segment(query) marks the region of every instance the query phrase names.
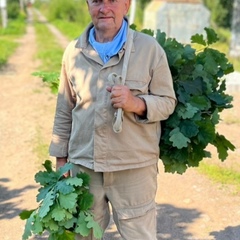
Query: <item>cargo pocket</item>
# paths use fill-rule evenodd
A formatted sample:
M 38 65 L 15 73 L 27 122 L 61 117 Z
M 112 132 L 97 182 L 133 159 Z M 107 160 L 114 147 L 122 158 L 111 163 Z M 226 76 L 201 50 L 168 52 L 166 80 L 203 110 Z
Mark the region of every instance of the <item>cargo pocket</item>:
M 155 240 L 156 238 L 156 205 L 154 201 L 149 202 L 151 203 L 147 203 L 143 205 L 132 208 L 127 208 L 123 209 L 113 210 L 114 220 L 121 235 L 125 240 Z

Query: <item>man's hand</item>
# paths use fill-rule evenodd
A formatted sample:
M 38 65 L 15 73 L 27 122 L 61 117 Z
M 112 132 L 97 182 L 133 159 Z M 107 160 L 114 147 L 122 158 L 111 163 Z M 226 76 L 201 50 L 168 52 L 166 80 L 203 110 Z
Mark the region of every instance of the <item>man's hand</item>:
M 65 165 L 67 162 L 67 157 L 61 157 L 63 158 L 57 157 L 56 160 L 56 170 L 57 170 L 61 167 Z M 68 172 L 63 175 L 66 177 L 70 176 L 70 172 Z
M 121 108 L 125 111 L 127 112 L 131 112 L 135 113 L 140 116 L 144 116 L 146 112 L 146 105 L 144 101 L 138 97 L 134 96 L 131 92 L 127 86 L 123 85 L 115 85 L 111 87 L 107 87 L 107 91 L 110 92 L 110 95 L 112 106 L 117 109 L 117 108 Z

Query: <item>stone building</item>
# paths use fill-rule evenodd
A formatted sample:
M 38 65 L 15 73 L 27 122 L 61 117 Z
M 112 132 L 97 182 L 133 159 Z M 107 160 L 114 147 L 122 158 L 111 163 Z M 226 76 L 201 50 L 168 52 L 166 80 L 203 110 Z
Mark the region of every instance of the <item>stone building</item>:
M 191 36 L 197 33 L 204 33 L 204 27 L 209 27 L 210 23 L 210 13 L 208 9 L 204 6 L 201 0 L 164 0 L 166 1 L 158 0 L 152 0 L 145 9 L 144 14 L 144 19 L 143 28 L 151 29 L 155 31 L 159 29 L 167 34 L 168 37 L 174 38 L 178 41 L 182 43 L 189 43 Z

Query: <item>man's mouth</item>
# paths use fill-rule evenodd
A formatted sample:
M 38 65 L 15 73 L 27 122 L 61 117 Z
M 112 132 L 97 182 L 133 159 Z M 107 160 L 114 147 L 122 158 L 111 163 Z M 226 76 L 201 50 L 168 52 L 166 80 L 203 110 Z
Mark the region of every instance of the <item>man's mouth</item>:
M 114 17 L 110 16 L 103 16 L 99 17 L 99 19 L 112 19 Z

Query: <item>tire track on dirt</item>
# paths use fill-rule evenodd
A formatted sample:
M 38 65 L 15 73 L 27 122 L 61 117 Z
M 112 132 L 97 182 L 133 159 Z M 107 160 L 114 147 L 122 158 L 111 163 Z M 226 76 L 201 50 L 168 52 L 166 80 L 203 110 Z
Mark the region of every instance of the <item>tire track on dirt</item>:
M 24 209 L 31 209 L 36 207 L 36 197 L 38 185 L 34 182 L 34 175 L 40 166 L 39 160 L 34 150 L 36 137 L 39 133 L 38 131 L 42 132 L 45 138 L 50 139 L 51 133 L 51 127 L 53 119 L 53 108 L 55 100 L 49 90 L 42 85 L 41 80 L 31 75 L 37 69 L 38 63 L 35 58 L 37 48 L 35 38 L 35 32 L 31 22 L 28 23 L 26 34 L 19 40 L 20 44 L 16 51 L 10 58 L 6 66 L 0 70 L 0 82 L 1 86 L 0 99 L 0 150 L 1 154 L 0 163 L 1 168 L 0 183 L 0 240 L 20 240 L 22 235 L 25 222 L 19 219 L 18 214 Z

